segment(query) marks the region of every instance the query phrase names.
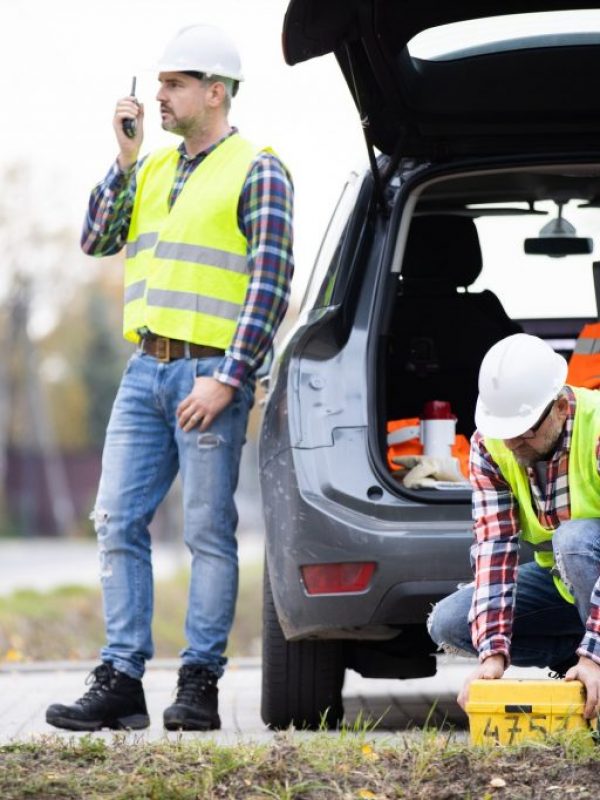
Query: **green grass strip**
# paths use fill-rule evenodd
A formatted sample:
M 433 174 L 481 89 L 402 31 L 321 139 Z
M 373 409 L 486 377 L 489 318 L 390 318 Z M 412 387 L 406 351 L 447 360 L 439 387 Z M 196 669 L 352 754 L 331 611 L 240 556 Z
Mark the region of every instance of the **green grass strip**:
M 52 800 L 197 800 L 205 798 L 212 800 L 327 800 L 335 798 L 342 800 L 447 800 L 458 798 L 477 800 L 549 798 L 597 798 L 600 750 L 591 750 L 575 737 L 541 745 L 491 749 L 471 748 L 451 735 L 432 731 L 375 739 L 367 728 L 362 731 L 346 730 L 336 734 L 319 733 L 308 736 L 291 731 L 276 734 L 270 742 L 221 745 L 203 737 L 148 743 L 129 735 L 116 735 L 111 743 L 92 735 L 67 739 L 54 736 L 0 748 L 0 796 L 5 800 L 32 798 Z

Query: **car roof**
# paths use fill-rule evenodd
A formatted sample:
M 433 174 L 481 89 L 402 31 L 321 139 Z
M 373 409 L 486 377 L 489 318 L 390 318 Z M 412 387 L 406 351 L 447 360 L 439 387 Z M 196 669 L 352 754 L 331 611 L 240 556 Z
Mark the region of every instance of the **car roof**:
M 449 41 L 448 53 L 436 58 L 420 58 L 411 54 L 409 44 L 415 36 L 434 27 L 467 20 L 520 13 L 596 8 L 598 3 L 586 2 L 516 0 L 445 3 L 438 0 L 290 0 L 285 18 L 283 33 L 284 56 L 290 65 L 333 52 L 346 80 L 369 139 L 382 153 L 427 157 L 577 150 L 597 151 L 600 131 L 600 94 L 594 91 L 594 77 L 600 73 L 600 37 L 587 31 L 528 36 L 464 48 Z

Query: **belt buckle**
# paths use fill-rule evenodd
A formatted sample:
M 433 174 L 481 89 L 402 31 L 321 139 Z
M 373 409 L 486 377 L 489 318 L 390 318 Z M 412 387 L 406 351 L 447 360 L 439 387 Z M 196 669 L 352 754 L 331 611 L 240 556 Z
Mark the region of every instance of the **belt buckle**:
M 156 338 L 156 357 L 158 361 L 163 362 L 170 362 L 170 339 L 167 337 L 160 337 L 160 336 Z

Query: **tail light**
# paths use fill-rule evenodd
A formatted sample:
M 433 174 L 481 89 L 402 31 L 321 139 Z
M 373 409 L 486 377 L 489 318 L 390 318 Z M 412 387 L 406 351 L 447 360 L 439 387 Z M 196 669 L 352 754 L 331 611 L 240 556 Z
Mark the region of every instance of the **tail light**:
M 357 593 L 367 590 L 376 568 L 376 562 L 346 562 L 344 563 L 333 563 L 305 565 L 301 567 L 301 575 L 308 595 Z

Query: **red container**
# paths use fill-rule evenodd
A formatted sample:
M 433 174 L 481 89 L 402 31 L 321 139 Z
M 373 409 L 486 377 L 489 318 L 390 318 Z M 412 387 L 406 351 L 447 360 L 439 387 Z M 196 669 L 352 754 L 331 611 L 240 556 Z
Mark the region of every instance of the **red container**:
M 422 415 L 422 419 L 427 420 L 438 419 L 457 420 L 452 412 L 450 403 L 448 401 L 436 400 L 430 400 L 425 403 Z

